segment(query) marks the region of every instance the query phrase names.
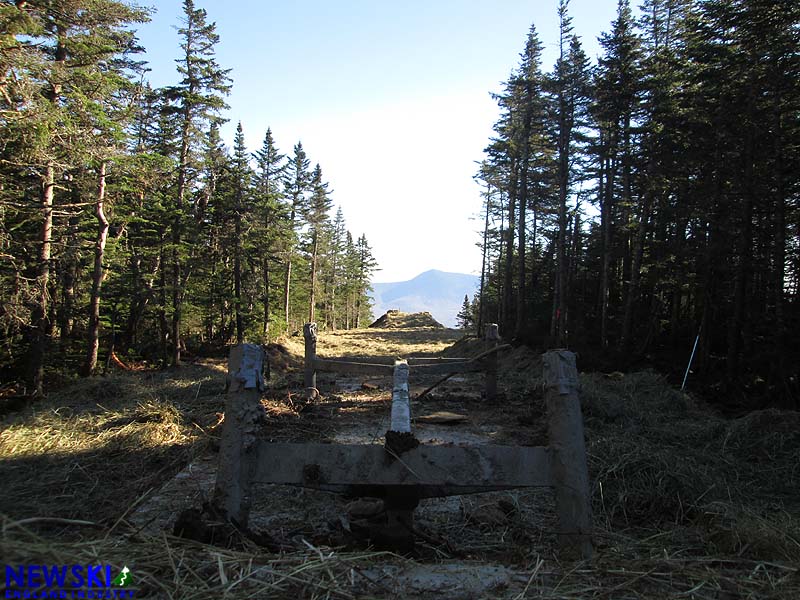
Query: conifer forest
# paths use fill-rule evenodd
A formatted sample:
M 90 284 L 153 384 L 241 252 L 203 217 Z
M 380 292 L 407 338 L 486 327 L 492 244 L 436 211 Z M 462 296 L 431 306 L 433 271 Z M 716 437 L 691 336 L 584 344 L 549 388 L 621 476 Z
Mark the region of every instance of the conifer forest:
M 263 132 L 263 145 L 253 155 L 246 150 L 241 122 L 231 148 L 224 147 L 219 130 L 233 81 L 214 55 L 219 37 L 205 10 L 186 0 L 175 42 L 181 48 L 173 85 L 155 89 L 148 85 L 134 29 L 150 18 L 151 10 L 119 0 L 3 1 L 0 5 L 0 178 L 0 336 L 3 379 L 25 381 L 29 393 L 42 394 L 46 379 L 93 373 L 114 353 L 168 365 L 179 365 L 182 354 L 245 340 L 266 342 L 314 320 L 331 329 L 363 326 L 370 313 L 366 292 L 376 264 L 366 237 L 350 233 L 340 208 L 333 214 L 332 191 L 319 164 L 313 165 L 300 142 L 284 153 L 276 145 L 270 130 Z
M 789 0 L 645 0 L 638 10 L 619 0 L 616 18 L 601 37 L 602 54 L 592 62 L 574 33 L 567 0 L 560 0 L 557 61 L 551 66 L 542 64 L 542 45 L 532 25 L 512 72 L 494 96 L 501 111 L 475 179 L 483 189 L 481 288 L 469 319 L 479 328 L 496 321 L 506 336 L 531 345 L 575 348 L 591 364 L 611 370 L 643 364 L 680 374 L 694 348 L 691 377 L 735 407 L 799 405 L 798 288 L 800 284 L 800 4 Z M 369 316 L 368 282 L 377 266 L 366 237 L 350 233 L 341 209 L 334 211 L 332 187 L 299 142 L 291 149 L 279 149 L 269 128 L 257 153 L 248 152 L 240 122 L 231 149 L 222 144 L 220 129 L 233 80 L 214 55 L 219 36 L 205 10 L 186 0 L 175 42 L 181 48 L 173 85 L 151 88 L 135 33 L 152 11 L 124 0 L 3 1 L 0 5 L 0 254 L 0 336 L 3 379 L 23 381 L 29 393 L 42 394 L 46 378 L 94 373 L 113 354 L 178 366 L 181 356 L 243 340 L 267 342 L 312 320 L 329 329 L 360 327 Z
M 592 65 L 573 32 L 566 0 L 560 1 L 558 58 L 551 69 L 541 63 L 542 45 L 532 26 L 515 67 L 495 97 L 502 112 L 476 177 L 484 188 L 482 285 L 476 323 L 499 322 L 503 332 L 535 345 L 569 346 L 583 353 L 583 363 L 610 370 L 647 365 L 682 376 L 694 347 L 691 378 L 733 410 L 770 406 L 797 407 L 800 375 L 799 313 L 800 257 L 800 3 L 780 0 L 645 0 L 636 14 L 627 0 L 619 0 L 616 18 L 600 39 L 603 54 Z

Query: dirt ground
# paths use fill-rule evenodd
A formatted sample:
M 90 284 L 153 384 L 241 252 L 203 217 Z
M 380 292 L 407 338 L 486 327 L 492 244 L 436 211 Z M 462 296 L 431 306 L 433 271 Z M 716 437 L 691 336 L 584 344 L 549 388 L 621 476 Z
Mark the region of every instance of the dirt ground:
M 5 417 L 0 426 L 0 520 L 0 551 L 7 563 L 48 563 L 77 556 L 131 567 L 141 597 L 168 598 L 228 597 L 303 598 L 687 598 L 722 600 L 800 597 L 800 417 L 768 410 L 728 422 L 652 373 L 583 374 L 580 383 L 593 492 L 595 556 L 589 561 L 572 561 L 560 556 L 555 542 L 553 500 L 548 489 L 530 489 L 423 500 L 415 512 L 415 548 L 404 555 L 372 546 L 356 529 L 361 505 L 339 495 L 278 485 L 257 486 L 250 519 L 255 535 L 224 545 L 174 537 L 175 520 L 188 510 L 202 511 L 214 484 L 224 395 L 224 361 L 205 360 L 172 372 L 120 373 L 79 383 L 29 409 Z M 412 401 L 413 431 L 423 444 L 547 445 L 539 353 L 515 347 L 501 361 L 500 398 L 490 403 L 482 398 L 482 375 L 455 376 L 419 401 Z M 389 421 L 391 378 L 317 375 L 321 398 L 310 405 L 302 400 L 302 338 L 292 337 L 268 348 L 273 373 L 263 400 L 267 416 L 261 436 L 273 441 L 381 444 Z M 475 356 L 483 350 L 483 342 L 443 328 L 396 328 L 320 334 L 319 356 L 357 358 L 427 356 Z M 411 400 L 438 377 L 416 377 L 411 366 Z M 425 417 L 444 411 L 465 417 L 450 424 L 425 422 Z
M 539 553 L 553 550 L 553 501 L 549 490 L 531 489 L 422 500 L 415 512 L 416 546 L 411 555 L 415 563 L 387 566 L 369 571 L 381 582 L 384 592 L 407 597 L 446 593 L 448 598 L 471 598 L 497 595 L 500 591 L 520 593 L 530 576 L 506 565 L 525 558 L 536 545 Z M 268 416 L 261 435 L 270 441 L 317 442 L 382 445 L 389 425 L 392 377 L 352 377 L 320 372 L 317 383 L 322 396 L 310 406 L 292 402 L 291 392 L 268 392 L 264 401 Z M 412 401 L 413 432 L 422 444 L 493 445 L 546 445 L 546 436 L 540 401 L 532 407 L 530 398 L 504 397 L 489 403 L 482 399 L 483 377 L 480 373 L 452 377 L 420 401 Z M 316 547 L 366 550 L 370 542 L 352 534 L 350 524 L 352 499 L 314 490 L 263 484 L 256 489 L 250 519 L 252 529 L 265 533 L 284 548 L 302 549 L 307 542 Z M 438 329 L 390 329 L 322 334 L 318 343 L 318 355 L 326 357 L 345 356 L 368 362 L 373 359 L 431 356 L 441 353 L 461 337 L 460 331 Z M 216 467 L 215 454 L 210 453 L 194 460 L 158 493 L 136 510 L 131 518 L 133 524 L 152 536 L 172 527 L 177 509 L 201 506 L 211 495 Z M 413 399 L 442 376 L 416 377 L 411 367 L 410 394 Z M 427 416 L 464 417 L 450 424 L 424 422 Z M 289 349 L 298 353 L 302 348 L 290 341 Z

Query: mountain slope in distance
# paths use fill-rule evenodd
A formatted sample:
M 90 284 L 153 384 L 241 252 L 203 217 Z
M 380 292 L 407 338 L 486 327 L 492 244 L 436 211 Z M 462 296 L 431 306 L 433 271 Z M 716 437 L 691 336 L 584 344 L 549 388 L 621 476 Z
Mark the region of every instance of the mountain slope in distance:
M 447 327 L 456 328 L 456 316 L 462 306 L 465 294 L 471 298 L 475 294 L 481 279 L 475 275 L 428 270 L 408 281 L 372 284 L 373 316 L 377 318 L 384 314 L 387 310 L 394 309 L 409 313 L 427 311 L 438 321 Z

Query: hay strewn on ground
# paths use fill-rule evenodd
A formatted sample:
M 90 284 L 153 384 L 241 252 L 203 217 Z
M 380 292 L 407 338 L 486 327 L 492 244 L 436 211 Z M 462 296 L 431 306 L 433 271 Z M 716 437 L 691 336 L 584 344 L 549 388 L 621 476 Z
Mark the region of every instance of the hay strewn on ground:
M 17 518 L 48 516 L 88 520 L 102 524 L 111 524 L 122 516 L 120 512 L 182 468 L 195 452 L 202 450 L 208 437 L 204 429 L 217 422 L 216 414 L 224 404 L 224 371 L 219 364 L 185 366 L 180 372 L 118 373 L 81 381 L 4 418 L 0 427 L 0 479 L 4 483 L 0 501 L 0 513 Z
M 417 561 L 387 553 L 307 545 L 300 537 L 292 551 L 275 554 L 242 539 L 237 549 L 226 549 L 175 538 L 168 531 L 157 537 L 142 534 L 125 519 L 141 500 L 214 441 L 223 404 L 224 372 L 221 363 L 207 362 L 174 372 L 124 373 L 83 381 L 0 421 L 0 553 L 8 564 L 102 563 L 130 567 L 141 597 L 185 599 L 219 597 L 321 598 L 476 597 L 445 583 L 428 594 L 397 574 L 409 569 L 499 568 L 498 574 L 479 595 L 503 598 L 687 598 L 723 600 L 800 597 L 800 414 L 767 410 L 730 421 L 714 413 L 696 399 L 673 388 L 657 372 L 583 374 L 580 381 L 593 490 L 596 556 L 591 562 L 561 563 L 552 543 L 551 519 L 521 518 L 552 510 L 533 493 L 499 493 L 462 499 L 462 516 L 442 523 L 436 534 L 458 545 L 460 529 L 477 526 L 482 536 L 462 540 L 461 549 L 438 546 L 436 539 L 423 540 Z M 501 385 L 509 410 L 519 407 L 517 439 L 542 422 L 544 407 L 538 352 L 516 347 L 501 362 Z M 455 338 L 425 337 L 429 331 L 364 331 L 323 337 L 319 345 L 332 355 L 370 355 L 380 346 L 400 355 L 440 351 Z M 315 411 L 290 415 L 297 436 L 314 429 Z M 299 380 L 276 372 L 274 398 L 287 397 Z M 467 356 L 479 353 L 481 342 L 465 340 L 454 351 Z M 454 383 L 441 397 L 450 399 L 460 393 Z M 285 347 L 297 353 L 302 346 L 289 339 Z M 537 521 L 542 529 L 524 529 Z

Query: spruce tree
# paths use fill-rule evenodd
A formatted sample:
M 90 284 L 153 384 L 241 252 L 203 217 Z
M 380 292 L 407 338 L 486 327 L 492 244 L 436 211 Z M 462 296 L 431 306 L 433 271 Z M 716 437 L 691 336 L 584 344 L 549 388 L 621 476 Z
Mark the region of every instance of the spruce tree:
M 321 166 L 317 164 L 312 172 L 310 185 L 311 191 L 305 213 L 305 219 L 309 227 L 310 265 L 309 323 L 315 322 L 315 318 L 318 258 L 321 238 L 323 234 L 323 229 L 329 220 L 329 213 L 332 203 L 330 196 L 331 192 L 328 188 L 328 183 L 323 181 Z
M 372 316 L 368 293 L 371 289 L 371 283 L 372 275 L 377 267 L 377 262 L 372 254 L 372 250 L 364 233 L 356 241 L 357 269 L 355 279 L 355 310 L 354 314 L 355 318 L 354 328 L 359 328 L 364 320 L 368 320 Z
M 330 249 L 331 257 L 329 275 L 329 307 L 328 311 L 329 317 L 329 322 L 331 329 L 335 331 L 337 329 L 338 317 L 337 292 L 343 283 L 343 266 L 345 262 L 346 228 L 342 208 L 338 206 L 332 227 Z
M 233 250 L 233 257 L 234 303 L 237 344 L 243 344 L 245 337 L 244 302 L 243 293 L 243 262 L 245 251 L 245 219 L 251 214 L 251 187 L 252 173 L 248 162 L 249 156 L 246 148 L 242 126 L 240 121 L 237 126 L 234 142 L 233 155 L 231 163 L 231 176 L 233 187 L 233 198 L 232 215 L 234 228 L 232 244 Z
M 547 87 L 551 97 L 551 121 L 552 135 L 556 152 L 556 182 L 558 197 L 558 214 L 556 250 L 556 267 L 554 293 L 554 318 L 550 331 L 558 346 L 566 346 L 569 287 L 569 274 L 567 250 L 568 244 L 568 212 L 567 205 L 571 192 L 578 162 L 575 155 L 581 150 L 577 146 L 583 129 L 587 126 L 587 114 L 590 88 L 588 61 L 581 47 L 579 39 L 572 33 L 571 19 L 568 14 L 568 0 L 561 0 L 559 6 L 559 55 L 552 73 L 549 77 Z
M 639 114 L 641 93 L 640 43 L 628 0 L 619 0 L 617 16 L 612 25 L 612 31 L 601 36 L 600 41 L 605 53 L 600 57 L 595 82 L 595 101 L 591 109 L 599 135 L 596 148 L 600 171 L 599 192 L 602 238 L 602 254 L 600 296 L 600 338 L 602 347 L 609 345 L 609 310 L 611 305 L 612 283 L 616 280 L 612 276 L 612 257 L 615 253 L 615 226 L 619 220 L 622 225 L 623 240 L 630 233 L 626 223 L 630 216 L 633 193 L 633 174 L 635 154 L 634 124 Z M 627 280 L 630 273 L 630 254 L 626 250 L 623 254 L 621 279 Z M 624 243 L 625 250 L 630 244 Z
M 172 225 L 172 275 L 171 279 L 172 295 L 172 364 L 180 365 L 182 311 L 189 269 L 184 263 L 183 237 L 184 223 L 189 213 L 186 206 L 188 192 L 194 183 L 196 171 L 196 150 L 201 142 L 203 129 L 226 105 L 223 97 L 231 91 L 229 71 L 220 67 L 215 58 L 215 47 L 219 40 L 214 22 L 208 24 L 206 10 L 195 8 L 193 0 L 183 0 L 184 26 L 178 29 L 181 39 L 182 58 L 176 59 L 177 69 L 182 78 L 177 85 L 166 88 L 166 96 L 172 103 L 172 111 L 180 122 L 180 144 L 178 158 L 177 188 L 175 194 L 175 214 Z
M 296 238 L 297 218 L 299 213 L 301 216 L 306 207 L 307 197 L 311 182 L 311 176 L 308 170 L 310 163 L 300 141 L 294 146 L 294 154 L 287 167 L 285 186 L 287 199 L 289 204 L 289 217 L 287 225 L 287 234 L 289 238 L 286 243 L 285 254 L 285 267 L 283 297 L 285 328 L 288 333 L 290 326 L 290 293 L 293 261 L 297 237 Z
M 254 155 L 256 162 L 256 170 L 254 182 L 254 209 L 256 222 L 251 229 L 252 235 L 258 238 L 259 253 L 261 257 L 261 292 L 263 313 L 261 330 L 263 339 L 268 339 L 270 333 L 271 307 L 270 297 L 271 279 L 271 267 L 276 259 L 281 247 L 287 245 L 286 223 L 289 217 L 284 200 L 286 165 L 286 156 L 280 153 L 275 144 L 271 130 L 268 128 L 261 147 Z
M 466 293 L 460 310 L 456 316 L 456 324 L 458 328 L 465 330 L 471 329 L 474 325 L 472 311 L 472 306 L 469 297 Z
M 121 174 L 119 180 L 124 207 L 115 207 L 115 211 L 124 221 L 122 245 L 126 252 L 118 259 L 127 263 L 116 265 L 120 276 L 118 296 L 123 298 L 127 314 L 120 328 L 120 342 L 123 347 L 143 350 L 142 341 L 147 340 L 160 340 L 162 335 L 154 333 L 147 319 L 151 308 L 160 309 L 158 280 L 163 266 L 161 260 L 162 246 L 168 223 L 167 209 L 170 204 L 171 189 L 175 182 L 173 142 L 175 133 L 172 122 L 162 114 L 163 96 L 148 86 L 143 86 L 139 94 L 131 137 L 130 153 L 120 162 Z M 154 354 L 152 345 L 142 352 L 149 357 Z M 159 343 L 160 361 L 167 359 Z
M 517 279 L 515 335 L 520 338 L 527 328 L 528 322 L 526 283 L 527 277 L 527 247 L 528 208 L 531 201 L 533 187 L 541 187 L 547 169 L 544 158 L 548 153 L 545 139 L 545 100 L 543 90 L 544 79 L 541 70 L 541 44 L 533 24 L 529 31 L 519 68 L 510 82 L 512 111 L 511 147 L 516 158 L 518 184 L 512 183 L 512 189 L 517 191 L 518 210 Z

